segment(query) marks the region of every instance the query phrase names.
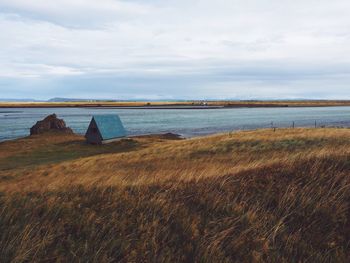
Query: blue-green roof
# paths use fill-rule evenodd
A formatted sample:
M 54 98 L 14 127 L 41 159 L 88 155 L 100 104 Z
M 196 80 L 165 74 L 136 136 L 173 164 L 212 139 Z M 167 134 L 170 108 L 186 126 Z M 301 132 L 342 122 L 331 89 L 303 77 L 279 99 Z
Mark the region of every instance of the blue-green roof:
M 93 116 L 93 118 L 96 124 L 101 135 L 103 140 L 107 140 L 120 137 L 125 137 L 126 135 L 126 130 L 125 130 L 121 121 L 118 115 L 95 115 L 97 116 Z

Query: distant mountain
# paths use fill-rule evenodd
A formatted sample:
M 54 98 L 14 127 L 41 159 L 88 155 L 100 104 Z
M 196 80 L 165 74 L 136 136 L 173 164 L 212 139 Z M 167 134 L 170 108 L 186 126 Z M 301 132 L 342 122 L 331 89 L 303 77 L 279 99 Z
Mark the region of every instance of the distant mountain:
M 92 102 L 109 101 L 117 101 L 115 100 L 109 100 L 93 99 L 87 99 L 71 98 L 62 98 L 56 97 L 58 98 L 52 98 L 46 101 L 49 102 Z

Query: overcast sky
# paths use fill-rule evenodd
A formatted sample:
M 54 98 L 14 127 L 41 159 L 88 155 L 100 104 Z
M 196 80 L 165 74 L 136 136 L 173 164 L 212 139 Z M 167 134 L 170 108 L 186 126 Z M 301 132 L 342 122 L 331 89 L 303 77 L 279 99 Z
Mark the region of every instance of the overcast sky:
M 295 98 L 350 99 L 350 0 L 344 0 L 135 0 L 0 0 L 0 98 L 28 98 L 45 99 L 53 97 L 131 99 L 291 99 Z

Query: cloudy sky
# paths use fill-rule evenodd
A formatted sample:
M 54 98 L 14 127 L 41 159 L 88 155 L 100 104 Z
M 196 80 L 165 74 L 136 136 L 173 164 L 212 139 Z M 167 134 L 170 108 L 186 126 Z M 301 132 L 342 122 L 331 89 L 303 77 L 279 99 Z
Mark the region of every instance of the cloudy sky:
M 45 99 L 53 97 L 131 99 L 291 99 L 295 98 L 350 99 L 350 0 L 344 0 L 142 0 L 0 0 L 0 98 L 28 98 Z

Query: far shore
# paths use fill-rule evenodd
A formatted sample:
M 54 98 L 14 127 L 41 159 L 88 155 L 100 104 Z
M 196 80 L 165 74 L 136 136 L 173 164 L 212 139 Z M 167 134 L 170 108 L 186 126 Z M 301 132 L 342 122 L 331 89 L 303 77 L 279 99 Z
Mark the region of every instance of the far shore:
M 159 102 L 123 102 L 125 101 L 117 102 L 102 101 L 94 102 L 88 102 L 84 101 L 80 102 L 5 102 L 0 102 L 0 108 L 117 108 L 140 109 L 207 109 L 230 108 L 261 108 L 304 107 L 329 107 L 350 106 L 350 100 L 304 100 L 294 101 L 289 101 L 206 101 L 195 101 L 165 102 L 167 101 Z

